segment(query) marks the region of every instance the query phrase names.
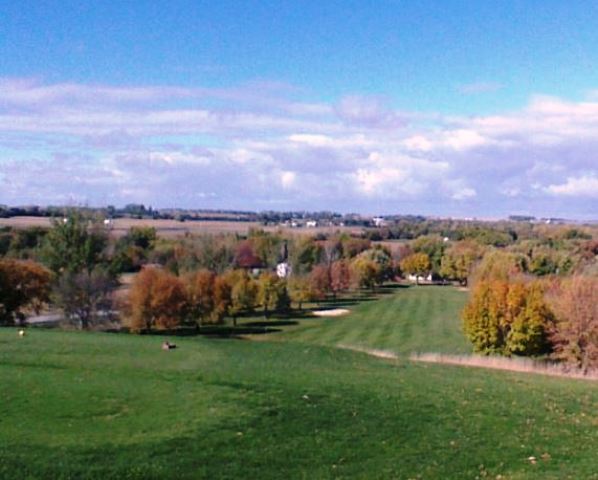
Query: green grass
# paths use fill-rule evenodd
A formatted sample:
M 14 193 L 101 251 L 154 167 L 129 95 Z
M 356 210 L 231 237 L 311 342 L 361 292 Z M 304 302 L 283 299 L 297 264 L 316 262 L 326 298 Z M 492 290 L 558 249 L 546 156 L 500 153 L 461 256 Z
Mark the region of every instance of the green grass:
M 323 318 L 313 318 L 302 320 L 298 327 L 289 329 L 276 336 L 288 340 L 334 346 L 341 345 L 390 350 L 399 354 L 409 354 L 415 352 L 432 352 L 462 354 L 472 352 L 461 330 L 460 313 L 466 301 L 466 294 L 451 287 L 429 286 L 388 288 L 376 299 L 347 305 L 341 300 L 337 303 L 349 309 L 351 313 L 341 317 Z
M 405 353 L 426 345 L 426 339 L 438 349 L 462 348 L 450 326 L 457 327 L 458 320 L 444 321 L 439 312 L 456 308 L 463 298 L 459 292 L 426 288 L 402 289 L 384 298 L 354 306 L 352 316 L 331 320 L 308 320 L 274 337 L 279 341 L 220 340 L 190 337 L 173 339 L 180 347 L 167 353 L 159 348 L 163 337 L 33 330 L 21 340 L 14 329 L 0 329 L 0 479 L 129 479 L 257 478 L 470 479 L 478 478 L 529 479 L 598 479 L 598 383 L 477 369 L 412 363 L 402 356 L 398 361 L 383 361 L 361 353 L 308 343 L 314 329 L 334 330 L 323 343 L 335 344 L 365 323 L 378 332 L 367 337 L 366 345 L 392 348 Z M 398 317 L 386 313 L 390 307 L 399 309 Z M 529 462 L 530 455 L 538 458 L 536 465 Z

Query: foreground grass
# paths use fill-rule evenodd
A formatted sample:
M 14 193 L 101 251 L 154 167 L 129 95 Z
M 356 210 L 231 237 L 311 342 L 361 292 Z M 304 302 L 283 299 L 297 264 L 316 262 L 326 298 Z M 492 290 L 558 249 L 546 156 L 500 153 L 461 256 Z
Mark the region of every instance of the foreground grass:
M 154 479 L 175 478 L 455 478 L 563 479 L 598 478 L 598 385 L 592 383 L 446 366 L 412 364 L 405 360 L 386 362 L 359 353 L 299 343 L 175 338 L 180 348 L 169 352 L 159 350 L 162 338 L 33 330 L 25 339 L 18 339 L 15 329 L 1 329 L 0 342 L 0 478 Z M 527 459 L 532 455 L 538 459 L 534 465 Z
M 415 352 L 434 352 L 458 354 L 471 353 L 471 347 L 467 342 L 461 330 L 460 312 L 466 303 L 466 293 L 451 287 L 429 286 L 408 287 L 392 286 L 382 290 L 378 297 L 370 297 L 365 301 L 360 301 L 359 297 L 345 301 L 341 300 L 335 304 L 349 308 L 351 313 L 345 316 L 328 318 L 313 318 L 302 320 L 297 328 L 288 329 L 277 336 L 282 339 L 333 346 L 340 345 L 390 350 L 400 354 L 409 354 Z

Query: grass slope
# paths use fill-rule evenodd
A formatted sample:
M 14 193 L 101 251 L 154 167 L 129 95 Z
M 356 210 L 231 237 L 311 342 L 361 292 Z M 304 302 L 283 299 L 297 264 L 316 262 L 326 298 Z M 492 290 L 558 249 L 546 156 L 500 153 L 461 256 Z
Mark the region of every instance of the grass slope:
M 180 348 L 169 352 L 160 351 L 160 337 L 34 330 L 21 340 L 14 329 L 1 329 L 0 342 L 0 478 L 39 479 L 289 478 L 438 479 L 490 478 L 527 479 L 598 478 L 598 385 L 592 383 L 445 366 L 413 364 L 405 360 L 386 362 L 355 352 L 297 343 L 177 338 Z M 529 455 L 539 458 L 535 465 L 528 461 Z
M 391 350 L 396 353 L 405 354 L 416 352 L 434 352 L 459 354 L 472 352 L 461 330 L 460 313 L 466 301 L 466 294 L 451 287 L 430 286 L 398 287 L 384 289 L 380 299 L 371 299 L 354 304 L 350 301 L 345 305 L 340 300 L 339 304 L 350 309 L 352 313 L 341 317 L 307 319 L 300 322 L 300 326 L 279 334 L 279 337 L 289 340 L 333 346 L 344 345 Z

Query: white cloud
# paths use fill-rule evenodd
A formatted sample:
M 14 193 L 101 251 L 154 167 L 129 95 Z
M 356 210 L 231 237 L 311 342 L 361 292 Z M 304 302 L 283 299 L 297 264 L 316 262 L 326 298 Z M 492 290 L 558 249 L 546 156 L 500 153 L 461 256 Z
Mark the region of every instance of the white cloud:
M 590 175 L 579 177 L 569 177 L 565 183 L 559 184 L 554 184 L 547 187 L 546 190 L 553 195 L 565 196 L 584 197 L 598 198 L 598 176 L 592 174 Z
M 284 189 L 288 189 L 294 186 L 296 179 L 296 173 L 291 171 L 283 171 L 280 175 L 280 182 L 282 186 Z
M 404 198 L 414 208 L 427 203 L 431 211 L 449 205 L 475 205 L 490 214 L 501 209 L 542 208 L 546 201 L 572 212 L 588 212 L 598 189 L 595 170 L 598 153 L 598 102 L 571 102 L 554 97 L 536 96 L 524 108 L 506 113 L 474 117 L 450 117 L 397 112 L 385 97 L 349 96 L 334 104 L 296 101 L 293 89 L 276 83 L 223 89 L 65 84 L 45 84 L 35 80 L 0 80 L 0 203 L 54 202 L 70 198 L 96 199 L 99 203 L 140 201 L 157 205 L 191 204 L 256 208 L 262 205 L 278 205 L 282 208 L 335 208 L 360 211 L 367 203 L 399 208 Z

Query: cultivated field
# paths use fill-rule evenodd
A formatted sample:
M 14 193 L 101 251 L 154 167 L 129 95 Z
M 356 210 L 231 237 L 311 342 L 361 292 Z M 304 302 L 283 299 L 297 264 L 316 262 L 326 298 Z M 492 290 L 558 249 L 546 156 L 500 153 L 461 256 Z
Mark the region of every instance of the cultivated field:
M 161 351 L 162 336 L 64 332 L 33 329 L 21 340 L 14 329 L 0 329 L 0 478 L 155 479 L 231 478 L 496 479 L 598 479 L 598 383 L 453 366 L 409 362 L 409 352 L 431 350 L 454 353 L 467 352 L 456 315 L 465 294 L 446 287 L 395 288 L 372 300 L 346 299 L 335 307 L 351 309 L 350 314 L 333 318 L 304 318 L 261 341 L 188 337 L 171 338 L 179 347 L 172 351 Z M 338 343 L 390 349 L 398 353 L 397 360 L 382 360 L 363 353 L 332 347 Z
M 265 226 L 257 222 L 233 221 L 214 221 L 210 220 L 194 221 L 189 221 L 142 219 L 121 218 L 115 219 L 111 228 L 111 234 L 115 236 L 122 236 L 132 227 L 154 227 L 159 236 L 171 238 L 191 234 L 203 234 L 236 233 L 244 235 L 248 233 L 250 229 L 261 229 L 272 232 L 280 231 L 284 233 L 313 235 L 319 233 L 345 232 L 359 234 L 363 229 L 359 227 L 338 227 L 292 228 L 273 225 Z M 51 227 L 51 220 L 46 217 L 12 217 L 10 218 L 0 218 L 0 226 L 10 226 L 14 228 L 25 228 L 37 226 L 46 227 Z

